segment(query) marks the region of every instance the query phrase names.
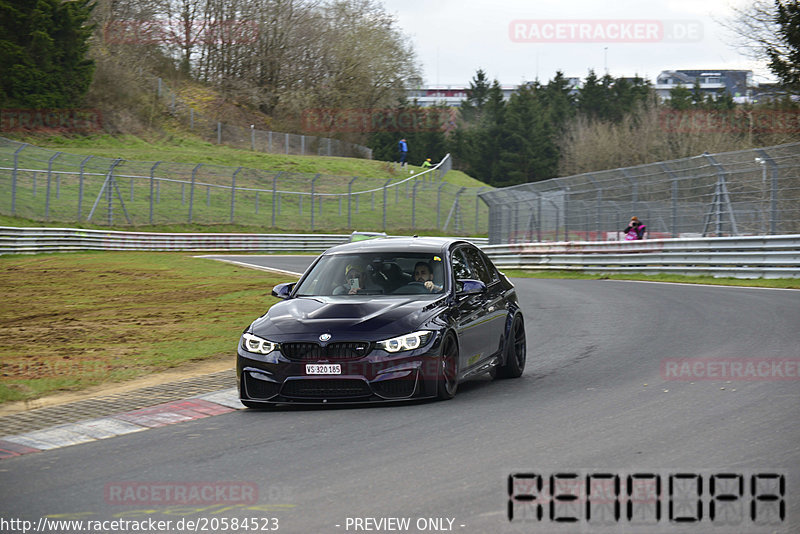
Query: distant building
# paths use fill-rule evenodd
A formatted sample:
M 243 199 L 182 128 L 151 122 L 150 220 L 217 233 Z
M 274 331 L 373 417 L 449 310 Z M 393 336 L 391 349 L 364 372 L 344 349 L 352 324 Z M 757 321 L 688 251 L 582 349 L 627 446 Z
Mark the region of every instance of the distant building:
M 460 107 L 462 102 L 468 99 L 469 84 L 463 85 L 433 85 L 425 86 L 421 84 L 407 91 L 407 97 L 409 101 L 416 101 L 422 107 L 427 107 L 437 105 L 445 105 L 449 107 Z M 501 85 L 501 89 L 504 101 L 508 101 L 520 85 Z M 580 78 L 567 78 L 567 80 L 572 92 L 575 92 L 580 83 Z M 529 84 L 535 82 L 526 82 L 523 84 Z
M 670 91 L 678 86 L 682 86 L 690 90 L 694 89 L 697 82 L 701 92 L 715 99 L 724 93 L 728 94 L 737 101 L 751 101 L 754 92 L 757 88 L 753 81 L 753 73 L 749 70 L 670 70 L 659 73 L 654 89 L 663 102 L 670 99 Z
M 421 86 L 407 91 L 407 96 L 410 102 L 416 100 L 421 107 L 427 107 L 437 105 L 445 105 L 449 107 L 459 107 L 463 101 L 467 100 L 468 96 L 469 84 L 465 85 L 443 85 Z M 513 86 L 501 85 L 504 100 L 508 100 L 518 86 Z

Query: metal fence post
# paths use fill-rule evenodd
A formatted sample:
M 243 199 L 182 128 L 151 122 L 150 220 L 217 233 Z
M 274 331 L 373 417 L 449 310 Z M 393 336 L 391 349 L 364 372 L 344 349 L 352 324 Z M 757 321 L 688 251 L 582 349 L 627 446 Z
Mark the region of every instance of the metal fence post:
M 703 157 L 707 159 L 716 170 L 717 176 L 717 181 L 714 196 L 712 200 L 712 204 L 709 209 L 704 226 L 703 235 L 705 236 L 710 221 L 713 215 L 715 222 L 715 232 L 718 237 L 722 235 L 722 225 L 723 203 L 729 215 L 731 230 L 733 235 L 738 235 L 738 230 L 727 187 L 727 173 L 721 165 L 708 153 L 704 153 Z
M 45 213 L 45 218 L 49 220 L 50 195 L 51 185 L 52 165 L 54 160 L 62 154 L 62 152 L 57 152 L 49 159 L 48 164 L 47 181 L 46 190 Z
M 761 156 L 766 164 L 770 166 L 771 172 L 770 201 L 769 230 L 769 234 L 773 235 L 777 234 L 778 211 L 777 204 L 778 182 L 778 174 L 779 170 L 777 165 L 773 159 L 762 149 L 756 150 Z M 764 167 L 764 171 L 766 171 L 766 167 Z
M 190 108 L 190 129 L 193 130 L 194 128 L 194 109 L 192 108 Z
M 276 213 L 277 191 L 277 181 L 281 173 L 279 172 L 274 175 L 273 179 L 272 188 L 272 216 L 271 227 L 274 228 L 276 223 Z
M 678 179 L 674 172 L 669 167 L 666 163 L 662 162 L 658 165 L 667 173 L 671 180 L 671 215 L 672 237 L 674 238 L 678 236 L 678 232 L 677 228 L 678 222 L 677 223 L 678 213 L 677 205 L 678 199 Z
M 289 135 L 287 132 L 285 135 L 285 152 L 287 156 L 289 153 Z
M 80 165 L 79 176 L 79 188 L 78 197 L 77 216 L 77 220 L 80 222 L 82 215 L 82 200 L 84 192 L 84 171 L 86 163 L 95 156 L 88 156 L 84 159 L 83 159 Z
M 217 141 L 218 145 L 221 144 L 221 122 L 218 121 L 217 124 Z
M 251 151 L 255 151 L 255 134 L 254 125 L 252 124 L 250 125 L 251 135 Z
M 347 227 L 348 229 L 352 228 L 351 212 L 352 194 L 352 186 L 354 182 L 359 178 L 354 176 L 348 183 L 348 210 Z
M 437 193 L 436 216 L 436 226 L 437 230 L 441 228 L 440 219 L 441 194 L 442 189 L 447 183 L 443 181 L 437 189 Z
M 305 155 L 305 135 L 301 135 L 301 155 Z
M 162 162 L 158 161 L 151 167 L 150 172 L 150 188 L 149 211 L 149 223 L 153 224 L 154 198 L 154 185 L 155 179 L 154 175 L 156 167 Z
M 315 185 L 316 181 L 320 176 L 320 174 L 316 174 L 316 176 L 312 179 L 311 184 L 311 231 L 313 232 L 315 229 Z
M 479 209 L 480 193 L 484 190 L 488 188 L 484 186 L 485 187 L 480 187 L 476 193 L 475 206 L 475 234 L 479 234 Z
M 243 167 L 239 166 L 236 170 L 232 175 L 231 192 L 230 218 L 230 222 L 233 223 L 234 221 L 235 202 L 236 180 L 237 175 L 241 171 Z
M 13 154 L 12 186 L 11 213 L 14 217 L 16 208 L 16 198 L 17 178 L 19 163 L 19 154 L 23 149 L 29 145 L 26 143 L 23 143 Z
M 392 180 L 391 178 L 386 181 L 383 187 L 383 231 L 386 232 L 386 223 L 387 201 L 387 189 L 389 184 L 390 184 Z
M 188 219 L 188 223 L 192 223 L 193 211 L 193 200 L 196 181 L 196 174 L 198 169 L 204 164 L 200 163 L 192 170 L 190 190 L 189 201 Z
M 415 226 L 416 204 L 417 188 L 420 183 L 418 180 L 415 180 L 412 190 L 412 231 L 415 230 Z
M 596 191 L 596 217 L 597 229 L 596 242 L 599 238 L 601 232 L 602 222 L 602 213 L 601 209 L 602 197 L 602 188 L 598 185 L 596 181 L 592 176 L 593 175 L 587 173 L 586 176 L 592 183 Z M 588 240 L 588 234 L 589 228 L 587 224 L 587 242 Z

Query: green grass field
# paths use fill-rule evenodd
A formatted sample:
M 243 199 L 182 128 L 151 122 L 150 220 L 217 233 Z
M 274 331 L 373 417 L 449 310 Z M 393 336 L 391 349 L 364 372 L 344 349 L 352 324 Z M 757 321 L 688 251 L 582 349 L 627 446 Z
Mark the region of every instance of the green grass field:
M 157 372 L 192 361 L 229 356 L 233 367 L 237 341 L 244 327 L 277 300 L 269 294 L 274 285 L 292 278 L 175 253 L 115 253 L 74 253 L 15 256 L 0 256 L 0 287 L 4 287 L 4 304 L 0 309 L 0 402 L 30 399 L 64 390 L 78 390 L 101 383 L 115 382 Z
M 441 184 L 428 178 L 415 183 L 407 179 L 411 176 L 391 163 L 351 158 L 266 154 L 214 145 L 191 138 L 166 138 L 153 143 L 132 136 L 114 137 L 106 135 L 81 138 L 43 137 L 20 139 L 46 149 L 30 147 L 19 152 L 19 169 L 47 169 L 49 164 L 55 172 L 19 170 L 13 204 L 10 180 L 0 183 L 0 214 L 15 215 L 34 224 L 84 225 L 88 227 L 135 228 L 148 231 L 223 231 L 276 232 L 314 232 L 385 231 L 395 234 L 442 232 L 457 235 L 486 235 L 489 209 L 475 195 L 485 185 L 458 171 L 449 171 Z M 124 159 L 114 170 L 115 186 L 110 195 L 101 192 L 111 161 L 108 157 Z M 320 174 L 315 180 L 314 212 L 312 217 L 310 180 Z M 156 178 L 151 185 L 148 172 L 158 160 Z M 466 187 L 460 197 L 458 214 L 454 208 L 456 193 Z M 244 167 L 236 176 L 235 191 L 232 198 L 233 172 L 239 167 Z M 195 185 L 191 184 L 192 168 L 199 163 Z M 86 168 L 82 179 L 78 170 L 82 162 Z M 5 166 L 10 165 L 10 154 L 4 154 Z M 349 186 L 356 195 L 346 195 Z M 383 187 L 387 185 L 385 208 Z M 55 150 L 65 153 L 54 158 Z

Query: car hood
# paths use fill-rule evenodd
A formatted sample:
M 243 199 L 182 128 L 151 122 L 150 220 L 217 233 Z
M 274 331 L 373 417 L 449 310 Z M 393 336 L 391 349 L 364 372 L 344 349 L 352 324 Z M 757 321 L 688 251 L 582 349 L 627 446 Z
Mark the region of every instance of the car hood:
M 321 333 L 330 333 L 336 335 L 357 336 L 361 339 L 373 340 L 414 331 L 431 318 L 444 302 L 443 297 L 437 300 L 402 297 L 385 297 L 375 298 L 346 296 L 348 297 L 303 297 L 286 300 L 275 304 L 267 313 L 252 324 L 253 333 L 278 342 L 285 341 L 285 336 L 298 339 L 306 335 L 315 340 Z

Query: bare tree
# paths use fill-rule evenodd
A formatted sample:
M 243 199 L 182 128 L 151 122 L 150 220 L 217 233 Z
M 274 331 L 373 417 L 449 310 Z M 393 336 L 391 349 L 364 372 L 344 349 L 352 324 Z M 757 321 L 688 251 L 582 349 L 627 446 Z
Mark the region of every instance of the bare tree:
M 727 18 L 715 20 L 732 33 L 732 45 L 751 58 L 766 62 L 768 58 L 767 50 L 771 48 L 782 52 L 786 52 L 784 44 L 781 42 L 778 31 L 779 27 L 775 19 L 776 13 L 775 0 L 752 0 L 749 4 L 743 7 L 732 7 L 733 15 Z

